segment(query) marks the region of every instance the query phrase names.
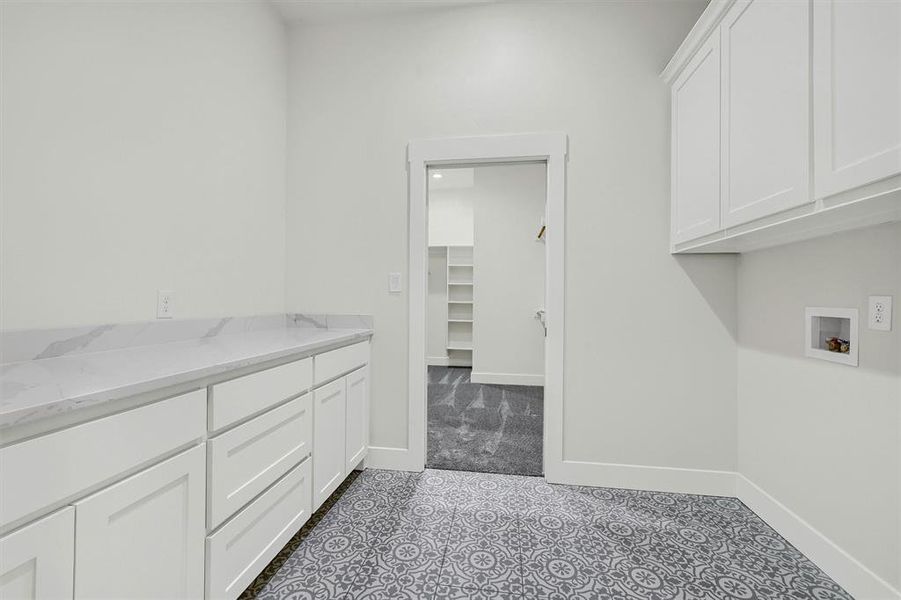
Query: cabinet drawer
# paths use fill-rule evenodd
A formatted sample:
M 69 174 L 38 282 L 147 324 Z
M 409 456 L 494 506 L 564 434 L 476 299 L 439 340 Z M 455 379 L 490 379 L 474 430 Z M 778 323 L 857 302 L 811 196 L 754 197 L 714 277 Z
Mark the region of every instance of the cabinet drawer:
M 261 496 L 240 512 L 206 540 L 206 598 L 220 600 L 234 600 L 253 580 L 309 518 L 311 511 L 311 460 L 307 460 L 292 470 Z
M 0 598 L 23 600 L 47 600 L 73 597 L 74 540 L 75 534 L 75 509 L 69 506 L 55 513 L 10 534 L 0 539 Z
M 210 476 L 208 523 L 210 530 L 216 527 L 311 453 L 312 433 L 311 394 L 308 393 L 251 420 L 208 441 Z
M 369 341 L 366 341 L 331 351 L 315 356 L 315 385 L 319 384 L 351 371 L 368 363 L 370 355 Z
M 108 482 L 120 475 L 205 435 L 206 402 L 204 389 L 193 392 L 83 424 L 0 449 L 0 525 L 8 524 L 46 507 L 67 501 L 80 492 Z
M 211 386 L 210 391 L 210 402 L 209 423 L 211 431 L 216 431 L 277 404 L 310 389 L 312 382 L 312 358 L 307 358 Z

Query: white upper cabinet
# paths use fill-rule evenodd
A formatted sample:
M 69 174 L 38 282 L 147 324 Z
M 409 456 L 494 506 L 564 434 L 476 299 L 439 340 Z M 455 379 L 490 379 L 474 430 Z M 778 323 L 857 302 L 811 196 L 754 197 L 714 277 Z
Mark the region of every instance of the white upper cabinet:
M 901 221 L 901 0 L 712 0 L 661 75 L 672 88 L 671 251 L 675 253 L 745 252 L 880 223 Z
M 848 190 L 901 172 L 901 2 L 882 0 L 818 0 L 813 7 L 813 59 L 815 195 L 820 198 Z
M 672 238 L 674 243 L 691 240 L 718 231 L 720 224 L 720 51 L 719 36 L 710 36 L 674 83 L 672 89 Z
M 722 108 L 723 118 L 722 138 L 723 142 L 722 215 L 723 226 L 728 228 L 804 204 L 812 200 L 809 189 L 809 48 L 810 6 L 806 0 L 773 1 L 769 0 L 741 0 L 735 3 L 723 19 L 721 34 L 723 70 Z

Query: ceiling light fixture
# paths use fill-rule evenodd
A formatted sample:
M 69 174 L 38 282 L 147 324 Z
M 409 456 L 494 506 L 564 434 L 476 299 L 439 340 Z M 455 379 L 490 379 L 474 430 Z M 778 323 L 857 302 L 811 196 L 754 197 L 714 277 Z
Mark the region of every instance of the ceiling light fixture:
M 440 179 L 444 176 L 439 172 L 435 172 L 432 174 L 432 178 L 436 179 Z

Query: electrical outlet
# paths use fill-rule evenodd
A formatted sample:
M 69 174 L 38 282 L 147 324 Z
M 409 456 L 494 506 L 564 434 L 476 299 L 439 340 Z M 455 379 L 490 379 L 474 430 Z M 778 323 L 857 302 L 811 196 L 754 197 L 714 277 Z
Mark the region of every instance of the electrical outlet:
M 883 331 L 890 331 L 892 319 L 892 296 L 870 296 L 868 304 L 868 328 L 872 330 Z
M 174 292 L 169 290 L 158 290 L 157 315 L 157 319 L 171 319 L 174 315 Z

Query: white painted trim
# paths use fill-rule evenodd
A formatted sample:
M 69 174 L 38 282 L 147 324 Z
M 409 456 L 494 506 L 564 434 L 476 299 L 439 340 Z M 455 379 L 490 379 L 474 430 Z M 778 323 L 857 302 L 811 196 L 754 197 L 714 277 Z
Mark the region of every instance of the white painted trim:
M 408 350 L 408 449 L 413 470 L 422 470 L 425 464 L 426 448 L 426 315 L 428 243 L 427 236 L 427 189 L 426 170 L 429 165 L 504 162 L 544 161 L 547 165 L 546 305 L 548 330 L 545 347 L 544 467 L 546 475 L 553 478 L 563 461 L 563 399 L 564 331 L 565 165 L 568 141 L 564 133 L 521 134 L 436 139 L 411 141 L 408 146 L 409 177 L 408 296 L 409 333 Z
M 831 577 L 857 600 L 901 600 L 901 591 L 896 589 L 779 501 L 741 474 L 736 474 L 736 496 L 781 535 Z
M 593 462 L 565 460 L 553 477 L 547 476 L 547 482 L 606 487 L 733 497 L 737 498 L 858 600 L 901 600 L 901 592 L 764 490 L 739 472 Z
M 859 313 L 857 308 L 843 308 L 805 307 L 805 337 L 804 342 L 805 356 L 856 367 L 858 366 L 858 327 Z M 819 323 L 814 320 L 819 317 L 839 318 L 849 320 L 849 335 L 850 349 L 848 354 L 837 353 L 813 347 L 811 343 L 815 330 L 818 338 L 820 333 Z
M 734 497 L 736 472 L 728 471 L 623 464 L 565 460 L 561 465 L 555 477 L 547 476 L 547 481 L 553 483 L 669 492 Z
M 430 356 L 426 358 L 426 364 L 429 366 L 439 366 L 462 367 L 471 367 L 471 360 L 451 358 L 447 356 L 442 357 L 438 356 Z
M 479 372 L 473 371 L 471 374 L 471 383 L 502 385 L 539 386 L 544 386 L 544 376 L 540 374 L 510 373 L 501 373 Z
M 408 471 L 416 471 L 421 470 L 417 468 L 408 448 L 384 447 L 370 446 L 366 460 L 366 468 Z
M 688 64 L 698 50 L 717 29 L 724 16 L 735 0 L 712 0 L 701 15 L 660 75 L 666 83 L 672 82 Z

